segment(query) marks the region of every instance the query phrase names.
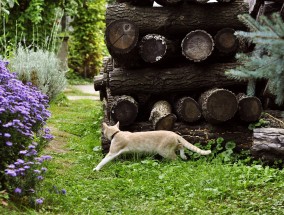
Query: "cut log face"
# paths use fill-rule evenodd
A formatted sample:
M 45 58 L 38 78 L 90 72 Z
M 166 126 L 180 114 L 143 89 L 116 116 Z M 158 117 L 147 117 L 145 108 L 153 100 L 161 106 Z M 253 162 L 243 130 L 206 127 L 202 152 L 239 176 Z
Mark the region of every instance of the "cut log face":
M 138 41 L 139 31 L 137 27 L 136 27 L 134 23 L 128 20 L 118 20 L 111 23 L 107 26 L 106 33 L 106 41 L 108 49 L 112 52 L 120 54 L 127 53 L 131 51 L 136 45 Z
M 186 58 L 195 62 L 199 62 L 204 60 L 208 58 L 211 54 L 214 48 L 214 43 L 213 39 L 210 34 L 209 35 L 206 31 L 200 30 L 189 32 L 183 40 L 181 45 L 182 47 L 182 52 L 183 54 Z
M 147 35 L 142 38 L 140 48 L 140 54 L 142 58 L 145 62 L 152 63 L 154 63 L 160 61 L 165 55 L 167 51 L 167 45 L 165 37 L 161 36 L 162 35 L 150 34 L 152 35 Z
M 172 113 L 171 105 L 166 101 L 159 101 L 155 103 L 152 109 L 149 120 L 151 121 L 153 126 L 154 130 L 172 130 L 173 127 L 176 120 L 176 116 L 173 114 Z
M 251 96 L 241 95 L 239 95 L 237 96 L 238 100 L 238 110 L 239 116 L 242 121 L 249 122 L 254 122 L 258 120 L 259 120 L 260 117 L 262 112 L 262 106 L 261 102 L 257 97 Z
M 119 121 L 121 126 L 124 126 L 132 124 L 135 120 L 137 116 L 138 112 L 138 105 L 137 103 L 132 97 L 123 95 L 124 96 L 118 96 L 114 97 L 111 108 L 111 116 L 114 121 L 117 122 Z
M 251 148 L 251 152 L 252 154 L 255 158 L 259 158 L 266 161 L 272 162 L 281 159 L 283 162 L 284 158 L 284 129 L 274 128 L 257 128 L 259 129 L 254 129 L 253 138 L 253 144 Z
M 233 118 L 238 108 L 238 104 L 236 96 L 231 91 L 224 89 L 213 89 L 203 93 L 200 98 L 199 102 L 202 108 L 202 113 L 207 122 L 213 123 L 220 123 L 225 122 Z
M 178 99 L 178 100 L 175 105 L 175 110 L 177 115 L 180 120 L 187 122 L 194 122 L 198 121 L 201 117 L 202 116 L 201 112 L 201 108 L 200 106 L 193 98 L 189 97 L 185 97 Z
M 219 52 L 227 54 L 233 53 L 237 51 L 238 47 L 238 40 L 236 36 L 234 35 L 235 31 L 234 29 L 230 28 L 224 28 L 217 32 L 217 33 L 214 38 L 215 46 Z
M 181 5 L 179 4 L 183 3 L 184 0 L 155 0 L 155 2 L 163 6 L 172 6 Z

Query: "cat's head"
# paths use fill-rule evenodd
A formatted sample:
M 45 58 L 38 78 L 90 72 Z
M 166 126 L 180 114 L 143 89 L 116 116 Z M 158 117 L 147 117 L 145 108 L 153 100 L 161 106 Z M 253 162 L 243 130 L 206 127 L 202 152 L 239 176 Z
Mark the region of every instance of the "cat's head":
M 119 131 L 120 131 L 119 126 L 119 122 L 118 122 L 114 125 L 113 126 L 109 126 L 105 123 L 103 121 L 103 133 L 106 138 L 110 140 L 111 140 L 111 138 L 113 135 L 115 133 Z

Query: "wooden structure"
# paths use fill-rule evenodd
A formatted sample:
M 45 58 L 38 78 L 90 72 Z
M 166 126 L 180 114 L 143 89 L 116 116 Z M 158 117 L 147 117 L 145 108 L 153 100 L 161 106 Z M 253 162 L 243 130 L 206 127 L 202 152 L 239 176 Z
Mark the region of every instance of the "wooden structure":
M 228 78 L 225 74 L 226 71 L 239 65 L 234 56 L 238 52 L 245 52 L 249 51 L 248 44 L 238 40 L 233 33 L 238 30 L 247 30 L 237 17 L 240 14 L 249 12 L 255 14 L 258 6 L 249 5 L 241 0 L 220 0 L 215 3 L 207 3 L 201 0 L 157 0 L 163 7 L 153 7 L 153 0 L 117 0 L 115 4 L 108 4 L 106 15 L 106 43 L 111 57 L 104 59 L 104 66 L 99 76 L 95 77 L 95 89 L 100 91 L 104 109 L 104 121 L 108 124 L 113 124 L 120 120 L 121 130 L 129 131 L 170 130 L 176 132 L 192 143 L 200 142 L 204 144 L 211 139 L 222 137 L 227 141 L 235 141 L 238 149 L 249 149 L 253 142 L 253 132 L 248 129 L 248 124 L 257 121 L 260 117 L 262 110 L 261 100 L 256 97 L 249 97 L 245 95 L 247 83 Z M 104 153 L 108 151 L 110 142 L 102 136 L 102 146 Z

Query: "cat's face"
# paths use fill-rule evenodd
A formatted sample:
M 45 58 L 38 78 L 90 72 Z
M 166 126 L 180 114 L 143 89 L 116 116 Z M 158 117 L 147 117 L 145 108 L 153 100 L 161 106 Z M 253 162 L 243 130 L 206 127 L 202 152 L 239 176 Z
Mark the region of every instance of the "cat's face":
M 118 131 L 119 131 L 119 122 L 117 122 L 117 124 L 113 126 L 109 126 L 105 123 L 103 123 L 103 133 L 106 138 L 110 139 L 113 134 Z

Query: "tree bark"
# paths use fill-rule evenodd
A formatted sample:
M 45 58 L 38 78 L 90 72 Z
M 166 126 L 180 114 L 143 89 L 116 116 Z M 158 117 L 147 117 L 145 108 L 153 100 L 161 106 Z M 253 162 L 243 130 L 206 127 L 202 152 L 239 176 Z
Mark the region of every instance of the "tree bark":
M 173 114 L 172 113 L 172 109 L 170 104 L 166 101 L 159 101 L 155 103 L 152 109 L 149 120 L 150 122 L 151 120 L 154 130 L 172 130 L 173 127 L 176 120 L 176 116 Z
M 155 2 L 163 6 L 176 6 L 182 4 L 184 0 L 155 0 Z
M 143 6 L 152 7 L 154 2 L 154 0 L 116 0 L 117 3 L 129 3 L 136 6 Z
M 256 18 L 260 8 L 263 3 L 264 5 L 264 0 L 248 0 L 249 8 L 249 13 L 252 17 Z
M 204 60 L 208 58 L 211 54 L 214 48 L 214 43 L 213 39 L 210 34 L 203 30 L 195 30 L 187 34 L 183 40 L 181 45 L 183 54 L 186 58 L 195 62 L 199 62 Z
M 234 29 L 230 28 L 225 28 L 220 30 L 219 30 L 215 36 L 214 39 L 216 49 L 221 53 L 225 54 L 229 54 L 236 53 L 237 49 L 238 49 L 239 43 L 237 37 L 234 35 L 235 31 Z
M 202 116 L 201 112 L 201 108 L 200 106 L 193 98 L 189 97 L 183 97 L 179 99 L 178 99 L 175 105 L 175 111 L 177 115 L 179 120 L 186 122 L 190 122 L 189 123 L 198 121 L 201 117 Z
M 254 157 L 257 158 L 261 159 L 265 161 L 272 162 L 279 160 L 280 160 L 284 161 L 284 129 L 274 128 L 257 128 L 259 129 L 254 129 L 253 138 L 253 144 L 251 148 L 251 152 Z
M 114 97 L 113 101 L 111 104 L 111 118 L 116 122 L 118 122 L 119 121 L 121 126 L 129 125 L 133 123 L 135 120 L 137 116 L 138 112 L 138 104 L 133 98 L 129 96 L 124 95 L 122 96 L 118 96 Z
M 168 40 L 164 37 L 160 35 L 154 34 L 148 34 L 142 38 L 139 48 L 140 48 L 140 55 L 145 62 L 150 63 L 165 62 L 165 61 L 170 59 L 171 58 L 177 53 L 177 49 L 174 43 L 174 42 Z
M 259 120 L 260 117 L 262 112 L 262 106 L 261 102 L 257 97 L 253 96 L 247 96 L 243 94 L 240 94 L 237 96 L 238 100 L 238 113 L 241 120 L 247 122 L 254 122 L 258 120 Z
M 171 68 L 146 68 L 133 70 L 118 68 L 116 68 L 109 73 L 108 85 L 113 95 L 136 93 L 155 93 L 184 92 L 203 90 L 214 87 L 222 87 L 243 86 L 248 82 L 244 81 L 238 81 L 227 77 L 224 72 L 227 70 L 232 69 L 239 65 L 238 63 L 208 64 L 208 65 L 191 63 L 186 66 Z
M 160 34 L 170 39 L 168 36 L 172 36 L 172 38 L 181 39 L 190 31 L 198 29 L 202 29 L 210 33 L 215 34 L 217 30 L 228 27 L 240 30 L 245 30 L 247 29 L 243 23 L 237 19 L 237 15 L 247 13 L 248 9 L 247 5 L 241 0 L 237 0 L 229 4 L 222 4 L 214 3 L 201 5 L 199 4 L 186 4 L 181 7 L 172 8 L 164 7 L 154 7 L 150 8 L 132 7 L 126 4 L 109 4 L 107 9 L 106 18 L 107 27 L 112 22 L 116 20 L 126 19 L 133 20 L 139 29 L 140 35 L 153 34 Z
M 212 89 L 205 92 L 200 96 L 199 103 L 202 109 L 202 114 L 206 120 L 207 121 L 213 124 L 217 124 L 220 123 L 225 122 L 233 118 L 238 108 L 238 104 L 236 96 L 231 91 L 224 89 Z

